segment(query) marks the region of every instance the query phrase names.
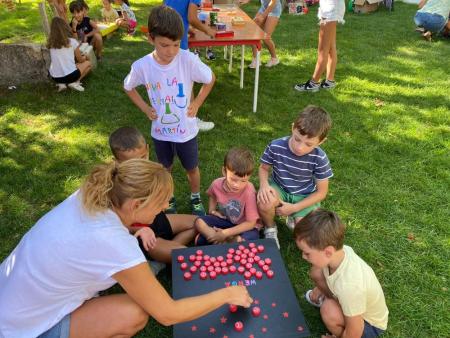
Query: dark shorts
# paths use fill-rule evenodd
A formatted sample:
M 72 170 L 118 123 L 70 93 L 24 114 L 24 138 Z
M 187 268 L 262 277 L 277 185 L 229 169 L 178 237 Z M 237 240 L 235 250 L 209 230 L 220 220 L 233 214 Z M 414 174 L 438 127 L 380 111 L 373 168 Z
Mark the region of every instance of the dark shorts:
M 203 220 L 208 226 L 222 229 L 226 229 L 236 226 L 229 221 L 213 215 L 207 215 L 198 217 Z M 251 240 L 255 240 L 259 239 L 259 232 L 255 227 L 254 229 L 241 233 L 240 235 L 245 241 Z M 203 235 L 199 235 L 196 240 L 196 245 L 199 246 L 206 245 L 210 244 Z
M 195 169 L 198 165 L 198 146 L 197 137 L 195 137 L 187 142 L 181 143 L 166 141 L 162 141 L 152 138 L 155 147 L 155 151 L 159 162 L 166 168 L 170 168 L 172 166 L 175 155 L 177 155 L 184 169 L 188 171 Z
M 364 329 L 363 333 L 362 338 L 374 338 L 378 337 L 385 332 L 383 330 L 371 325 L 371 324 L 366 321 L 364 321 Z
M 56 324 L 51 328 L 37 337 L 38 338 L 69 338 L 70 330 L 70 314 L 68 314 Z
M 67 84 L 75 82 L 80 79 L 81 75 L 81 73 L 79 69 L 78 69 L 73 72 L 63 77 L 57 77 L 59 78 L 52 77 L 52 78 L 56 83 Z
M 155 217 L 154 222 L 150 225 L 149 226 L 154 232 L 156 237 L 158 238 L 162 238 L 166 240 L 171 240 L 174 238 L 174 234 L 169 221 L 167 217 L 164 212 L 161 212 Z M 142 251 L 147 259 L 151 259 L 147 252 L 144 248 L 142 242 L 140 238 L 138 238 L 139 245 Z

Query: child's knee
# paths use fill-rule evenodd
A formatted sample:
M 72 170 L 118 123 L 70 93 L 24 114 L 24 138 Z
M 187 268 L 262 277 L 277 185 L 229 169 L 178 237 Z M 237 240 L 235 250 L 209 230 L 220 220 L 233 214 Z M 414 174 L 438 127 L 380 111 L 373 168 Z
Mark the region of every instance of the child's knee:
M 333 299 L 326 298 L 320 308 L 320 311 L 323 322 L 325 323 L 327 327 L 334 326 L 332 327 L 344 326 L 344 318 L 341 307 L 337 301 Z
M 193 224 L 194 228 L 197 232 L 199 232 L 199 228 L 201 228 L 201 226 L 206 224 L 201 218 L 197 218 L 196 220 L 195 218 L 194 225 Z

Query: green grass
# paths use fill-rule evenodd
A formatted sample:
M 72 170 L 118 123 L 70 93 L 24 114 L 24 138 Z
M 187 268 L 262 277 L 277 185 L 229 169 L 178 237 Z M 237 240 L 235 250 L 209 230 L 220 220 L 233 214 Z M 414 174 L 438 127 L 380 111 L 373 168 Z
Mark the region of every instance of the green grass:
M 297 93 L 292 88 L 296 82 L 306 80 L 311 74 L 315 64 L 318 28 L 314 8 L 309 15 L 299 17 L 284 15 L 274 35 L 282 64 L 273 69 L 261 69 L 258 113 L 251 113 L 253 73 L 246 70 L 245 89 L 239 90 L 239 69 L 230 74 L 222 57 L 210 65 L 218 77 L 216 85 L 200 112 L 200 117 L 216 122 L 215 130 L 200 135 L 200 160 L 203 191 L 220 173 L 221 161 L 226 150 L 235 145 L 247 145 L 258 158 L 269 141 L 288 134 L 291 122 L 299 111 L 308 104 L 320 105 L 331 112 L 334 124 L 328 140 L 323 147 L 330 157 L 335 175 L 330 184 L 330 193 L 323 206 L 338 212 L 348 225 L 346 242 L 373 267 L 383 287 L 390 313 L 387 337 L 450 337 L 449 293 L 450 263 L 449 209 L 450 165 L 450 80 L 448 64 L 450 45 L 448 39 L 426 44 L 414 30 L 413 16 L 416 6 L 399 3 L 391 14 L 383 9 L 370 15 L 346 14 L 346 24 L 338 28 L 339 61 L 337 71 L 338 86 L 333 91 L 310 94 Z M 93 165 L 111 158 L 107 143 L 108 134 L 118 126 L 135 125 L 148 135 L 149 123 L 143 114 L 134 107 L 121 88 L 131 63 L 151 50 L 140 34 L 132 37 L 117 34 L 106 41 L 104 59 L 97 70 L 85 80 L 86 92 L 67 91 L 59 94 L 50 85 L 22 86 L 13 91 L 0 90 L 0 256 L 3 260 L 34 222 L 78 187 L 82 179 Z M 283 257 L 303 311 L 315 338 L 325 331 L 318 313 L 303 300 L 302 295 L 312 285 L 307 276 L 308 265 L 301 257 L 285 227 L 280 227 Z M 23 0 L 14 14 L 0 8 L 0 41 L 42 41 L 36 4 Z M 188 213 L 186 178 L 178 164 L 174 173 L 181 210 Z M 152 321 L 138 337 L 171 337 L 171 330 Z M 150 7 L 145 0 L 135 0 L 133 4 L 141 24 L 145 22 Z M 98 17 L 99 5 L 91 7 L 91 17 Z M 162 274 L 163 284 L 170 290 L 170 279 Z M 255 3 L 247 8 L 252 15 L 257 8 Z M 247 48 L 246 62 L 250 62 L 250 54 Z M 269 58 L 264 50 L 263 61 Z

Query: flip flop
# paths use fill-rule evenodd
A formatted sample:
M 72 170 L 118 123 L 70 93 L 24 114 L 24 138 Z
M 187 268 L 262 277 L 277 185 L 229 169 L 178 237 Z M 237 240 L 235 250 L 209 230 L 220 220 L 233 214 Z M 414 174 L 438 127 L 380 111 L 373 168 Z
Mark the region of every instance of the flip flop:
M 310 296 L 312 292 L 312 288 L 305 293 L 305 298 L 308 303 L 315 307 L 320 308 L 322 305 L 324 301 L 324 297 L 323 296 L 319 298 L 319 303 L 313 302 L 310 297 Z

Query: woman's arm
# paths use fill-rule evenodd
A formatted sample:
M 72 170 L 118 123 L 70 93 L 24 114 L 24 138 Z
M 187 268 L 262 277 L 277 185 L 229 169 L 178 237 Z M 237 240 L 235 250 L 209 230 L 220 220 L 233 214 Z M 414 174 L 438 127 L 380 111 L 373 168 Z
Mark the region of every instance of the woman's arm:
M 145 310 L 148 314 L 154 318 L 160 323 L 167 326 L 196 319 L 210 312 L 227 303 L 247 307 L 249 307 L 253 301 L 247 290 L 244 286 L 235 286 L 224 288 L 199 296 L 186 298 L 178 300 L 173 300 L 151 272 L 147 263 L 141 263 L 141 264 L 114 274 L 113 277 L 124 289 L 131 298 Z

